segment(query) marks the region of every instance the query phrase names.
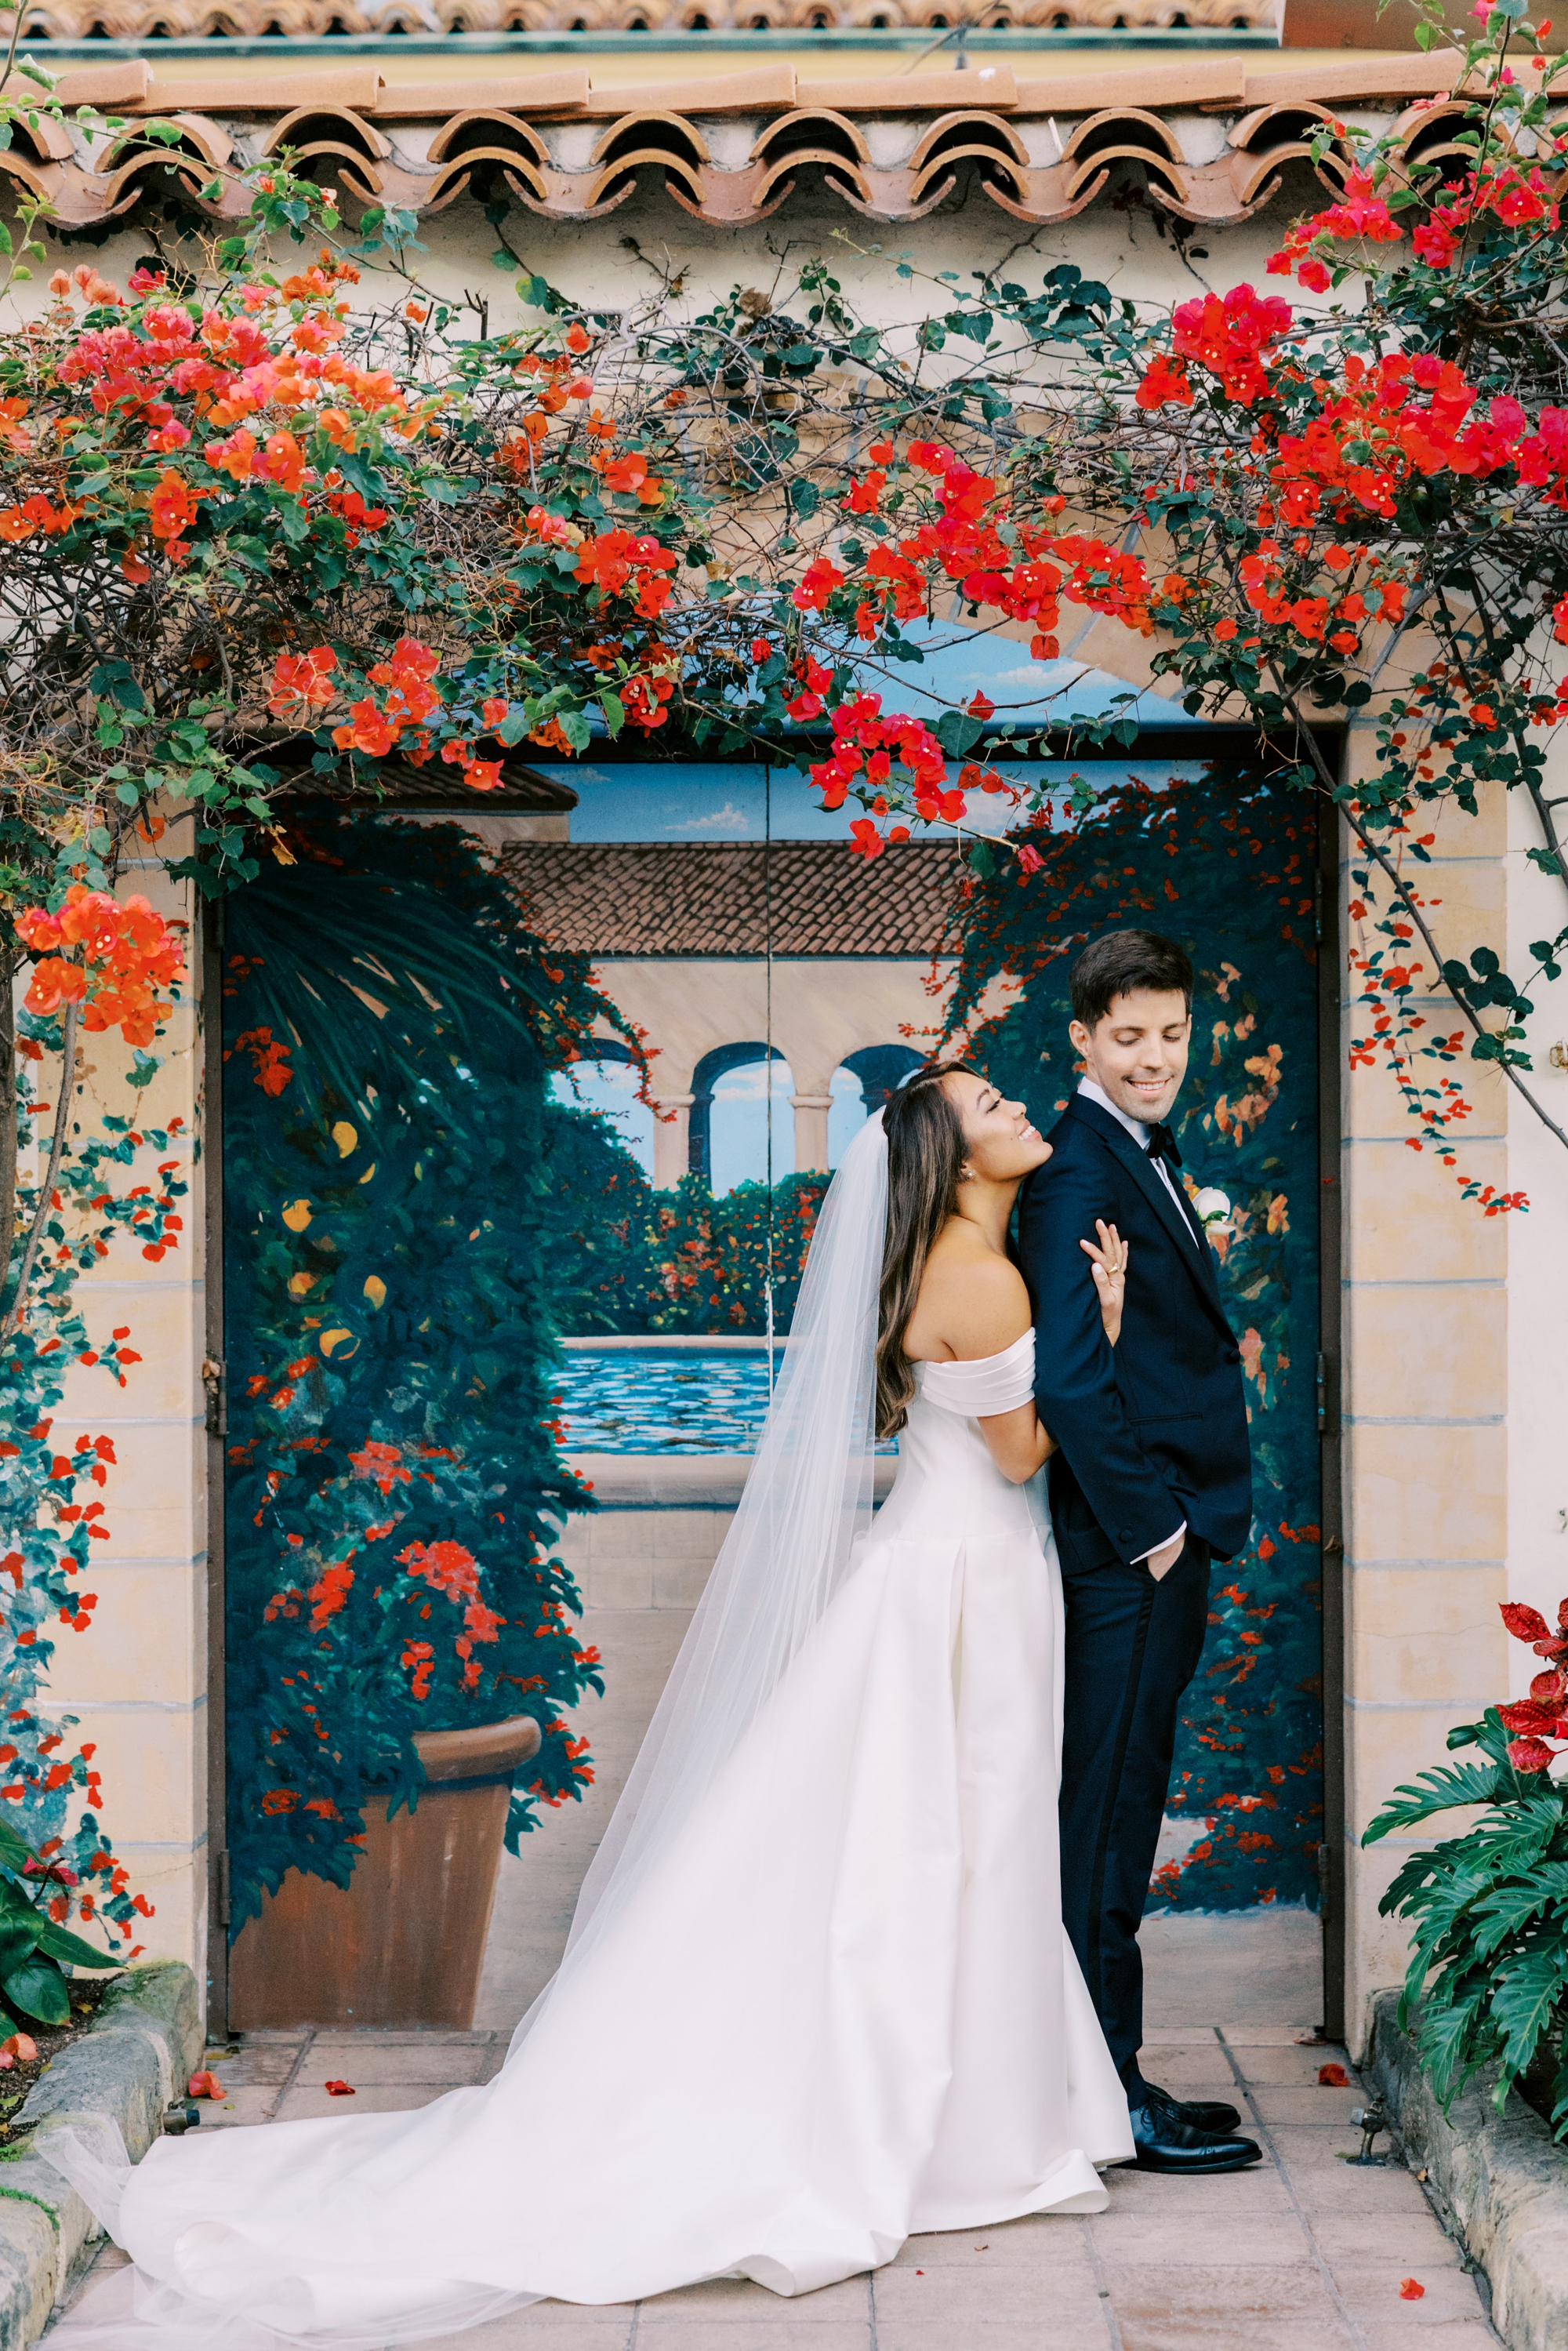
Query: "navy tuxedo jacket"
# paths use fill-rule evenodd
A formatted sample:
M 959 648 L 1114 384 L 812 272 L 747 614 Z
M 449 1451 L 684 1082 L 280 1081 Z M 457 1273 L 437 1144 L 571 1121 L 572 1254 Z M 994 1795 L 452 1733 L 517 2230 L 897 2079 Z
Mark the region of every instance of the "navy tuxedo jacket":
M 1133 1137 L 1100 1106 L 1076 1094 L 1050 1136 L 1053 1156 L 1026 1179 L 1019 1202 L 1019 1254 L 1036 1316 L 1037 1407 L 1113 1550 L 1128 1562 L 1168 1541 L 1182 1520 L 1221 1558 L 1231 1558 L 1246 1544 L 1251 1516 L 1249 1446 L 1239 1351 L 1222 1308 L 1214 1254 L 1206 1238 L 1196 1241 L 1155 1166 Z M 1122 1330 L 1114 1350 L 1104 1336 L 1097 1295 L 1080 1239 L 1095 1240 L 1095 1217 L 1115 1224 L 1131 1250 Z

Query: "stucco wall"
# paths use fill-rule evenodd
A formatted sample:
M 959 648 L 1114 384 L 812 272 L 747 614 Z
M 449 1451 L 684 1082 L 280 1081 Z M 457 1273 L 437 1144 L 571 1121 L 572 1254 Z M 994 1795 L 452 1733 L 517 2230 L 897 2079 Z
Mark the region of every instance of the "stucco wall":
M 1404 1938 L 1375 1916 L 1396 1847 L 1361 1856 L 1353 1841 L 1391 1786 L 1443 1754 L 1447 1727 L 1523 1678 L 1528 1660 L 1501 1633 L 1495 1604 L 1507 1589 L 1551 1609 L 1568 1586 L 1568 1458 L 1556 1362 L 1568 1316 L 1568 1154 L 1485 1072 L 1463 1065 L 1475 1113 L 1463 1137 L 1462 1164 L 1482 1181 L 1531 1194 L 1529 1216 L 1485 1218 L 1429 1154 L 1411 1151 L 1406 1117 L 1382 1071 L 1344 1077 L 1346 1711 L 1352 2022 L 1366 1991 L 1401 1973 Z M 158 1907 L 147 1944 L 201 1962 L 204 1928 L 204 1464 L 202 1437 L 202 1180 L 196 1170 L 182 1251 L 153 1269 L 123 1246 L 89 1284 L 91 1316 L 131 1323 L 144 1361 L 123 1396 L 82 1384 L 70 1409 L 114 1435 L 122 1458 L 107 1491 L 113 1538 L 99 1564 L 102 1601 L 93 1631 L 62 1646 L 55 1694 L 100 1742 L 109 1829 Z M 817 253 L 830 254 L 848 296 L 877 319 L 907 320 L 937 292 L 894 277 L 903 254 L 930 276 L 998 266 L 1027 278 L 1066 258 L 1124 294 L 1159 301 L 1263 275 L 1287 208 L 1235 230 L 1194 230 L 1183 251 L 1151 212 L 1103 213 L 1030 235 L 979 199 L 909 225 L 852 223 L 841 205 L 803 193 L 765 225 L 739 232 L 708 227 L 646 188 L 609 219 L 568 226 L 514 212 L 507 231 L 522 261 L 584 304 L 622 306 L 675 277 L 693 312 L 734 283 L 770 287 Z M 1479 819 L 1441 818 L 1429 885 L 1445 952 L 1490 940 L 1517 970 L 1528 941 L 1555 932 L 1562 888 L 1526 865 L 1527 810 L 1490 805 Z M 484 290 L 495 328 L 521 318 L 510 276 L 487 266 L 495 239 L 476 207 L 463 204 L 423 224 L 423 274 L 436 291 Z M 148 1111 L 200 1115 L 194 1018 L 187 1003 L 172 1029 Z M 1531 1035 L 1542 1096 L 1568 1126 L 1568 1074 L 1546 1067 L 1547 1049 L 1568 1031 L 1568 982 L 1539 992 Z M 121 277 L 146 245 L 134 229 L 96 251 L 98 266 Z M 914 972 L 889 965 L 875 986 L 914 989 Z M 140 873 L 130 880 L 172 904 L 172 886 Z M 1100 631 L 1095 657 L 1115 658 L 1115 632 Z

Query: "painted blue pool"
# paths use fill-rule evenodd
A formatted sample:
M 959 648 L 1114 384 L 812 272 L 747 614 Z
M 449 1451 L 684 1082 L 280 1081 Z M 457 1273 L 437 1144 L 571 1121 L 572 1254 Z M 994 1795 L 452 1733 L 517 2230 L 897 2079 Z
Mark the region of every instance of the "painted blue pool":
M 766 1351 L 662 1351 L 651 1348 L 606 1351 L 568 1348 L 558 1381 L 567 1450 L 616 1453 L 748 1453 L 754 1450 L 768 1404 L 768 1356 Z

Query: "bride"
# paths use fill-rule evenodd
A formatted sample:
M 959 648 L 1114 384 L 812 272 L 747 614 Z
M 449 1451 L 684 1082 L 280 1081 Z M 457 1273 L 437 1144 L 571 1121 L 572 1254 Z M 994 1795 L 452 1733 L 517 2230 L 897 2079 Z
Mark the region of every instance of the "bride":
M 1030 1304 L 1005 1243 L 1018 1186 L 1051 1152 L 1022 1112 L 970 1069 L 954 1062 L 924 1071 L 857 1136 L 827 1195 L 774 1401 L 737 1514 L 613 1821 L 585 1881 L 560 1970 L 524 2020 L 498 2076 L 420 2109 L 160 2139 L 134 2169 L 112 2135 L 62 2128 L 40 2146 L 133 2256 L 60 2330 L 66 2343 L 267 2351 L 281 2344 L 367 2351 L 469 2327 L 546 2296 L 587 2304 L 630 2301 L 706 2278 L 740 2276 L 793 2296 L 889 2262 L 909 2234 L 1105 2206 L 1097 2168 L 1134 2156 L 1125 2101 L 1061 1920 L 1056 1819 L 1061 1707 L 1061 1594 L 1039 1471 L 1053 1447 L 1035 1415 Z M 1119 1332 L 1126 1250 L 1105 1226 L 1086 1263 L 1111 1340 Z M 900 1433 L 893 1492 L 872 1523 L 874 1443 Z

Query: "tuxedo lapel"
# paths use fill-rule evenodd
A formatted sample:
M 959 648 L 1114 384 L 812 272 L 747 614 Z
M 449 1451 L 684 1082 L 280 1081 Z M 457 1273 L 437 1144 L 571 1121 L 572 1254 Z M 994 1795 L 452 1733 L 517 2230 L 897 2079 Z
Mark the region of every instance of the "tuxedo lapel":
M 1207 1237 L 1196 1239 L 1194 1226 L 1188 1225 L 1168 1192 L 1155 1164 L 1124 1128 L 1097 1104 L 1076 1093 L 1069 1102 L 1065 1114 L 1083 1122 L 1092 1133 L 1126 1167 L 1188 1265 L 1200 1295 L 1228 1332 L 1218 1287 L 1217 1263 Z

